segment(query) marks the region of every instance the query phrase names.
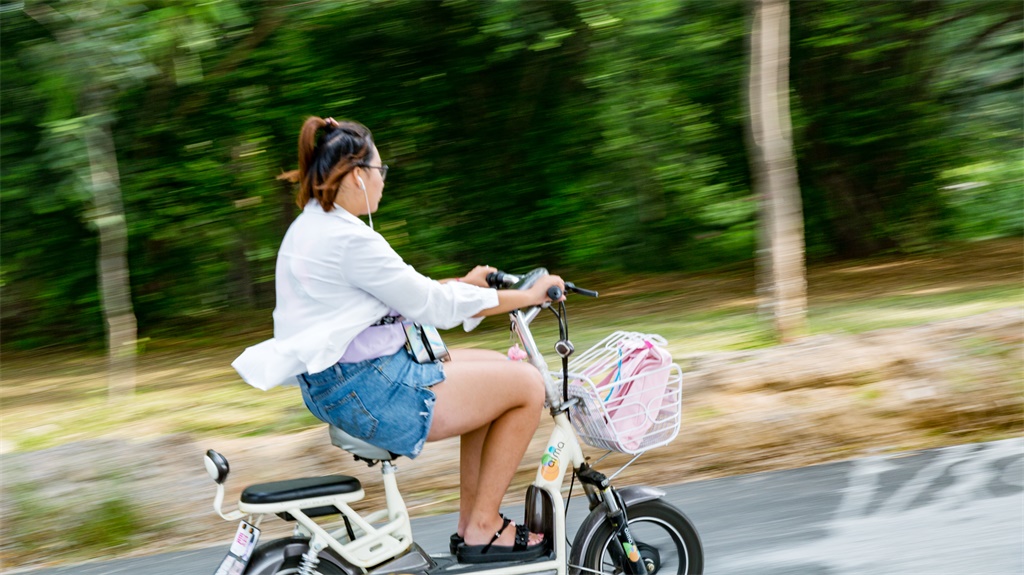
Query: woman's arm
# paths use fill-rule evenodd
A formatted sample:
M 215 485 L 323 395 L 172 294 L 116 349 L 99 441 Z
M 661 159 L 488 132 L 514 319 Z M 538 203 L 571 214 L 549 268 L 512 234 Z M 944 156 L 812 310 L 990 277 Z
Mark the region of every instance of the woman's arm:
M 540 305 L 551 300 L 547 296 L 547 290 L 552 286 L 558 286 L 564 293 L 564 282 L 559 276 L 545 275 L 538 279 L 529 290 L 497 290 L 499 302 L 497 306 L 483 310 L 474 317 L 481 317 L 506 313 L 516 309 L 536 305 Z M 457 278 L 441 281 L 457 281 L 467 283 L 481 287 L 487 287 L 487 275 L 499 270 L 489 266 L 477 266 L 461 278 Z
M 497 306 L 483 310 L 476 317 L 496 315 L 529 306 L 540 305 L 551 300 L 546 293 L 551 286 L 558 286 L 564 292 L 564 282 L 559 276 L 551 275 L 546 275 L 539 278 L 529 290 L 497 290 L 499 302 Z M 564 294 L 560 300 L 564 299 Z
M 444 284 L 422 275 L 403 261 L 382 236 L 367 229 L 355 227 L 337 249 L 343 254 L 339 272 L 347 284 L 364 291 L 410 320 L 444 329 L 450 328 L 500 302 L 496 289 L 481 289 L 475 276 L 480 276 L 481 283 L 486 284 L 479 272 L 468 274 L 461 282 L 449 281 Z M 468 281 L 471 275 L 474 281 Z
M 477 266 L 464 276 L 457 278 L 448 278 L 437 280 L 441 284 L 452 282 L 456 282 L 467 283 L 478 287 L 489 288 L 486 278 L 488 274 L 498 271 L 497 269 L 489 266 Z
M 462 286 L 448 285 L 441 288 L 440 283 L 423 276 L 406 264 L 380 234 L 363 231 L 350 239 L 344 249 L 346 253 L 344 273 L 349 283 L 367 292 L 408 318 L 412 320 L 446 329 L 455 325 L 468 317 L 480 317 L 510 312 L 515 309 L 537 305 L 550 301 L 546 293 L 548 288 L 556 285 L 564 290 L 564 282 L 557 276 L 542 276 L 529 290 L 496 290 L 486 289 L 486 274 L 497 270 L 488 266 L 477 266 L 462 278 Z M 497 299 L 497 305 L 489 308 L 484 307 Z

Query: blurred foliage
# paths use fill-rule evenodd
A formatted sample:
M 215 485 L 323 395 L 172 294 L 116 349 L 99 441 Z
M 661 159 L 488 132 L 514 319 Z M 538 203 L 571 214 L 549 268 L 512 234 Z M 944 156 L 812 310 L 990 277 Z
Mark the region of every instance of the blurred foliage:
M 296 210 L 290 188 L 273 177 L 294 166 L 297 129 L 308 114 L 356 119 L 371 127 L 391 171 L 376 225 L 411 264 L 439 278 L 484 262 L 515 270 L 542 264 L 553 269 L 661 271 L 701 269 L 752 258 L 757 202 L 751 195 L 744 138 L 748 4 L 741 1 L 446 1 L 345 2 L 111 0 L 101 3 L 31 0 L 0 5 L 1 141 L 0 275 L 3 341 L 23 348 L 103 339 L 96 286 L 96 238 L 88 224 L 87 151 L 77 135 L 85 121 L 81 95 L 100 89 L 112 122 L 129 231 L 133 297 L 142 335 L 161 329 L 186 329 L 222 311 L 272 308 L 274 253 Z M 823 0 L 792 5 L 792 62 L 794 135 L 806 212 L 809 256 L 818 258 L 925 249 L 943 240 L 1022 234 L 1020 88 L 1024 9 L 1019 1 L 862 2 L 855 0 Z
M 124 480 L 113 476 L 101 478 L 100 487 L 86 497 L 78 493 L 56 497 L 42 492 L 41 486 L 36 483 L 16 483 L 9 486 L 7 491 L 11 494 L 10 509 L 4 528 L 6 532 L 5 550 L 9 558 L 18 562 L 38 561 L 39 557 L 86 558 L 106 555 L 153 538 L 167 529 L 167 521 L 160 522 L 148 516 L 142 506 L 125 495 Z
M 972 158 L 998 158 L 1004 169 L 1019 170 L 1019 163 L 1011 157 L 1022 145 L 1020 125 L 1021 41 L 1024 37 L 1024 7 L 1019 3 L 940 1 L 858 3 L 856 11 L 844 0 L 827 0 L 820 2 L 794 2 L 792 16 L 794 24 L 792 74 L 801 125 L 796 136 L 811 251 L 857 257 L 888 250 L 916 251 L 965 227 L 962 221 L 981 214 L 954 213 L 955 207 L 941 192 L 943 170 L 970 163 Z M 996 234 L 1021 233 L 1021 183 L 1019 178 L 1013 186 L 985 191 L 1010 210 Z M 1005 131 L 1001 143 L 991 139 L 984 125 L 992 122 L 1016 127 Z M 984 94 L 995 89 L 1006 106 L 993 110 Z M 978 73 L 980 64 L 988 71 Z

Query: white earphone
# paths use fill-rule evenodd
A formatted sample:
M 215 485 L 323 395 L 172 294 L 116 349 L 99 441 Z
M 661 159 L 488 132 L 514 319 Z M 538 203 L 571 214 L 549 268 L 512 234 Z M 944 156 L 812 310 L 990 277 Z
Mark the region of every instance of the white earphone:
M 365 184 L 363 180 L 360 176 L 356 175 L 355 177 L 359 183 L 360 187 L 364 193 L 364 197 L 366 202 L 367 211 L 367 215 L 369 220 L 369 226 L 372 231 L 373 227 L 372 214 L 371 214 L 369 201 L 368 199 L 368 195 Z

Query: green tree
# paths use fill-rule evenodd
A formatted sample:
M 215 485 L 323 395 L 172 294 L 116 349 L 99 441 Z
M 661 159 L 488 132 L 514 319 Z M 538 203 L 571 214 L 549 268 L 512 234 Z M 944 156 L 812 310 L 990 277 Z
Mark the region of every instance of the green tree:
M 1021 3 L 941 1 L 851 3 L 844 0 L 794 3 L 794 80 L 803 122 L 796 134 L 801 156 L 801 174 L 813 243 L 842 256 L 861 256 L 885 250 L 914 249 L 947 235 L 950 215 L 940 191 L 942 170 L 956 165 L 964 150 L 953 136 L 957 110 L 939 82 L 947 59 L 953 56 L 942 43 L 951 34 L 958 35 L 958 22 L 989 16 L 1000 22 L 1021 21 Z
M 33 346 L 100 339 L 103 322 L 96 261 L 98 234 L 87 226 L 93 198 L 84 128 L 103 121 L 112 140 L 125 215 L 132 304 L 143 336 L 185 333 L 225 318 L 215 329 L 243 329 L 234 312 L 253 310 L 265 320 L 273 304 L 274 253 L 296 211 L 291 188 L 274 177 L 295 166 L 295 137 L 305 115 L 355 118 L 371 127 L 392 170 L 376 225 L 412 265 L 439 277 L 483 261 L 516 270 L 539 264 L 555 269 L 691 270 L 753 259 L 759 218 L 744 136 L 747 2 L 573 0 L 564 2 L 403 1 L 182 3 L 120 2 L 29 2 L 28 10 L 71 10 L 77 19 L 35 20 L 18 10 L 0 11 L 2 146 L 0 273 L 4 344 Z M 793 3 L 791 64 L 793 132 L 804 210 L 808 258 L 849 256 L 891 249 L 920 249 L 944 238 L 1021 232 L 1019 89 L 1021 9 L 1017 1 L 866 3 L 849 0 Z M 106 114 L 85 114 L 84 88 L 95 85 Z M 65 33 L 83 48 L 57 50 Z
M 139 1 L 126 1 L 101 3 L 66 1 L 56 6 L 43 2 L 29 2 L 24 8 L 25 13 L 46 29 L 47 37 L 31 47 L 29 56 L 39 71 L 40 82 L 50 88 L 48 135 L 56 140 L 67 136 L 77 138 L 82 148 L 68 152 L 66 168 L 80 180 L 84 180 L 91 200 L 89 209 L 83 215 L 98 235 L 97 274 L 101 307 L 106 325 L 111 396 L 134 391 L 134 359 L 137 343 L 137 321 L 133 310 L 128 259 L 128 226 L 123 205 L 117 155 L 113 132 L 117 116 L 116 102 L 120 94 L 160 73 L 159 66 L 167 56 L 175 54 L 183 41 L 200 41 L 210 33 L 206 20 L 215 20 L 231 7 L 222 4 L 215 9 L 174 4 L 158 7 Z M 167 24 L 177 24 L 169 28 L 179 33 L 167 33 Z

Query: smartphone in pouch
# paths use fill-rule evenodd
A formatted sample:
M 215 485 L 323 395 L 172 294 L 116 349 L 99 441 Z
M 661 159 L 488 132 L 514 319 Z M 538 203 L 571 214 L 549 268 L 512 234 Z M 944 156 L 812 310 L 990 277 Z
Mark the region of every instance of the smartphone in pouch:
M 451 357 L 436 327 L 428 326 L 405 321 L 401 323 L 406 335 L 406 346 L 415 361 L 422 364 L 438 361 L 448 361 Z

